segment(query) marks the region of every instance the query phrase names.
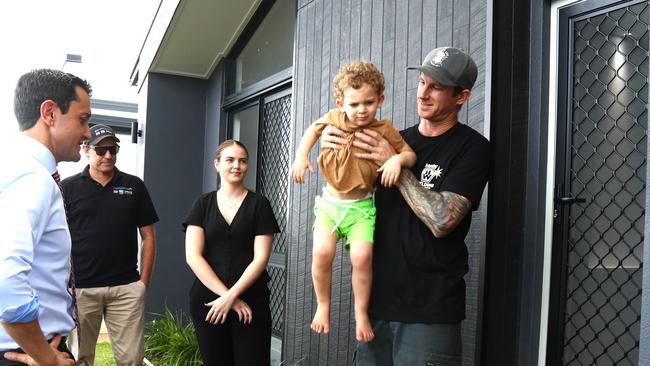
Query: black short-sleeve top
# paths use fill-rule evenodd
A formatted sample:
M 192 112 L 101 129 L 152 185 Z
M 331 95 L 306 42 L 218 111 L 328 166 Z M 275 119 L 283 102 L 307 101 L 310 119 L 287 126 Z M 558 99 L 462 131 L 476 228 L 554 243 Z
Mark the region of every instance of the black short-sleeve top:
M 229 288 L 233 286 L 253 259 L 254 253 L 254 240 L 257 235 L 271 234 L 281 232 L 268 199 L 259 194 L 249 191 L 229 226 L 225 220 L 218 208 L 216 190 L 197 197 L 183 224 L 184 231 L 189 224 L 204 228 L 205 241 L 203 256 L 222 282 Z M 266 270 L 255 283 L 240 296 L 246 302 L 246 298 L 262 296 L 268 296 L 267 282 L 269 278 Z
M 468 213 L 453 231 L 443 238 L 436 238 L 405 201 L 398 189 L 379 186 L 375 198 L 377 213 L 373 249 L 373 281 L 368 313 L 371 318 L 397 322 L 435 324 L 444 323 L 457 323 L 465 318 L 465 304 L 466 290 L 464 278 L 469 269 L 467 246 L 465 240 L 470 228 L 472 213 Z M 410 169 L 422 188 L 438 192 L 446 191 L 462 195 L 471 201 L 473 211 L 478 208 L 492 165 L 492 147 L 490 142 L 479 133 L 467 125 L 458 123 L 441 135 L 432 137 L 421 135 L 417 124 L 401 132 L 405 140 L 417 155 L 417 163 Z

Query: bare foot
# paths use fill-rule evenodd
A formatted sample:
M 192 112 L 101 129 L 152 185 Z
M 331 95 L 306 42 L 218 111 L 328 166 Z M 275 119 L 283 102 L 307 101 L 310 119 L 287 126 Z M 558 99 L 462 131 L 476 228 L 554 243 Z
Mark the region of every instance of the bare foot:
M 311 329 L 318 333 L 329 333 L 330 328 L 329 327 L 329 308 L 325 308 L 324 306 L 317 306 L 317 309 L 311 324 Z
M 374 333 L 370 322 L 366 313 L 362 315 L 355 315 L 356 327 L 356 341 L 365 343 L 370 342 L 374 339 Z

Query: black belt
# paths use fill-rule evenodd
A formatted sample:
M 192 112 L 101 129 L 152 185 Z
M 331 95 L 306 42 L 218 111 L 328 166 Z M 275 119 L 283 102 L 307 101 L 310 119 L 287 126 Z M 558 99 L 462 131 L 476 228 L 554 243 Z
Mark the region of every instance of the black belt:
M 8 360 L 3 355 L 8 352 L 13 352 L 25 354 L 25 352 L 21 348 L 12 349 L 3 351 L 0 351 L 0 366 L 16 366 L 20 365 L 24 366 L 26 364 L 19 362 Z M 73 358 L 72 354 L 67 346 L 67 337 L 61 337 L 61 340 L 58 349 L 61 353 L 62 352 L 68 353 Z M 48 342 L 51 342 L 51 338 Z

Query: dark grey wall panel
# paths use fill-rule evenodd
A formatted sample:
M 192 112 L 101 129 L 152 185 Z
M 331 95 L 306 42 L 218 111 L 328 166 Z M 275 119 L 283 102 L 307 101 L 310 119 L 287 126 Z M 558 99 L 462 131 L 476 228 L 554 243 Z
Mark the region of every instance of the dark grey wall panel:
M 207 88 L 206 105 L 204 146 L 203 183 L 203 192 L 208 192 L 216 188 L 217 174 L 212 162 L 214 158 L 214 154 L 219 142 L 225 139 L 227 126 L 226 114 L 221 107 L 221 102 L 223 99 L 223 92 L 225 83 L 224 78 L 224 62 L 219 63 L 208 82 Z
M 395 18 L 396 4 L 396 0 L 387 0 L 383 2 L 383 28 L 381 44 L 382 46 L 381 59 L 376 61 L 384 75 L 385 81 L 385 95 L 390 97 L 386 98 L 380 112 L 382 118 L 390 118 L 395 126 L 400 129 L 404 127 L 404 121 L 396 121 L 393 117 L 393 107 L 394 103 L 393 98 L 394 93 L 393 80 L 394 71 L 395 49 L 394 45 L 395 41 L 396 17 Z
M 484 0 L 467 0 L 457 2 L 458 17 L 454 19 L 454 45 L 467 50 L 471 54 L 477 65 L 479 76 L 472 91 L 470 99 L 461 112 L 460 120 L 479 131 L 485 131 L 485 88 L 486 54 L 487 20 L 486 4 Z M 480 267 L 485 241 L 483 237 L 481 217 L 487 210 L 487 201 L 484 197 L 480 211 L 473 214 L 472 226 L 466 240 L 469 256 L 469 272 L 466 276 L 466 319 L 463 325 L 463 346 L 464 350 L 463 365 L 473 365 L 476 353 L 477 344 L 481 341 L 477 337 L 480 332 L 480 294 L 481 288 L 480 283 L 483 273 Z M 487 195 L 487 189 L 484 194 Z
M 418 72 L 414 70 L 406 72 L 403 71 L 407 66 L 420 65 L 423 59 L 422 52 L 422 40 L 423 36 L 422 31 L 424 21 L 422 17 L 423 0 L 410 0 L 408 10 L 408 43 L 406 64 L 395 69 L 401 74 L 405 76 L 405 88 L 399 89 L 399 95 L 404 92 L 404 100 L 405 114 L 403 126 L 400 127 L 403 128 L 416 124 L 419 119 L 416 108 L 417 88 L 419 83 Z M 419 45 L 414 48 L 413 45 Z M 426 22 L 430 22 L 427 18 Z
M 181 310 L 188 314 L 188 292 L 193 276 L 184 259 L 184 234 L 181 230 L 181 222 L 198 194 L 202 192 L 203 172 L 203 151 L 205 112 L 205 81 L 158 74 L 148 74 L 148 91 L 144 180 L 151 195 L 160 219 L 156 225 L 157 255 L 151 284 L 148 291 L 146 309 L 149 318 L 151 313 L 161 313 L 165 304 L 174 311 Z
M 288 224 L 290 243 L 288 250 L 287 277 L 287 294 L 285 335 L 283 345 L 283 354 L 285 359 L 300 360 L 303 356 L 309 354 L 309 344 L 305 342 L 308 334 L 308 319 L 305 319 L 307 308 L 311 308 L 311 293 L 307 299 L 308 276 L 306 255 L 308 240 L 305 220 L 309 218 L 309 208 L 306 202 L 308 192 L 304 187 L 290 186 L 290 202 Z M 307 45 L 306 32 L 297 31 L 294 40 L 294 74 L 304 75 L 307 70 Z M 294 115 L 294 130 L 303 131 L 306 127 L 303 123 L 306 119 L 303 115 L 307 98 L 296 98 L 294 93 L 293 111 Z M 305 90 L 306 80 L 304 77 L 300 79 L 294 79 L 293 90 Z M 296 30 L 307 28 L 307 17 L 298 17 L 296 23 Z M 298 146 L 300 136 L 294 133 L 292 147 Z M 298 6 L 302 7 L 304 2 L 299 2 Z
M 458 0 L 454 1 L 432 0 L 299 0 L 295 39 L 292 141 L 294 152 L 305 129 L 316 119 L 335 105 L 332 93 L 332 79 L 340 66 L 352 60 L 369 59 L 381 68 L 386 80 L 385 102 L 380 115 L 391 119 L 396 127 L 401 129 L 418 123 L 416 107 L 417 72 L 405 70 L 407 66 L 420 64 L 423 57 L 434 47 L 449 45 L 464 48 L 473 56 L 479 68 L 479 76 L 469 104 L 461 110 L 460 120 L 483 133 L 484 98 L 485 90 L 486 0 Z M 324 182 L 318 174 L 310 174 L 306 185 L 291 185 L 289 228 L 290 246 L 288 257 L 287 320 L 283 347 L 285 361 L 292 362 L 302 360 L 304 365 L 340 365 L 351 364 L 356 342 L 354 338 L 353 302 L 350 280 L 351 269 L 348 257 L 338 246 L 333 271 L 331 318 L 331 332 L 328 336 L 315 334 L 308 328 L 316 307 L 311 280 L 312 211 L 314 196 L 319 193 Z M 481 213 L 477 211 L 468 240 L 470 255 L 470 272 L 467 276 L 467 320 L 463 323 L 464 365 L 473 365 L 478 306 L 479 264 L 483 238 L 480 228 Z M 318 150 L 314 149 L 310 157 L 314 165 Z
M 393 105 L 392 110 L 392 114 L 385 116 L 391 119 L 397 128 L 401 129 L 407 126 L 414 124 L 415 122 L 406 121 L 406 97 L 407 93 L 406 86 L 406 78 L 407 74 L 406 69 L 407 65 L 408 45 L 408 24 L 409 20 L 408 15 L 408 4 L 411 2 L 396 1 L 395 11 L 394 15 L 395 19 L 395 33 L 392 46 L 394 52 L 394 56 L 391 63 L 385 63 L 383 68 L 392 68 L 393 72 L 391 81 L 392 87 L 392 94 L 386 94 L 387 98 L 391 99 Z
M 372 17 L 373 11 L 372 0 L 363 0 L 358 2 L 360 9 L 360 20 L 361 18 L 360 26 L 359 59 L 370 59 L 371 55 L 371 47 L 372 43 L 371 40 L 373 27 L 372 22 L 373 18 Z
M 382 1 L 372 5 L 371 17 L 370 18 L 371 24 L 370 28 L 371 28 L 370 34 L 371 38 L 368 45 L 370 48 L 370 55 L 367 57 L 370 59 L 380 61 L 382 58 L 382 48 L 383 26 L 383 14 L 384 4 Z M 382 66 L 380 62 L 377 62 L 377 66 L 381 69 Z M 364 7 L 368 7 L 365 4 Z

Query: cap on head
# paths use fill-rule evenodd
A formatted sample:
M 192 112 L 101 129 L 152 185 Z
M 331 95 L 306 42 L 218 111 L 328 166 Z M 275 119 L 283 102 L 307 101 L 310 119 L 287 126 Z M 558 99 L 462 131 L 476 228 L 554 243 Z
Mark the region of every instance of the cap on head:
M 452 47 L 441 47 L 432 50 L 426 56 L 421 66 L 416 66 L 408 67 L 408 69 L 416 69 L 423 73 L 442 85 L 458 87 L 471 90 L 477 78 L 477 67 L 473 59 L 466 53 L 460 49 Z
M 112 128 L 102 124 L 98 124 L 91 127 L 90 130 L 91 137 L 86 143 L 87 145 L 92 146 L 96 145 L 106 138 L 113 138 L 117 142 L 121 142 L 116 136 Z

